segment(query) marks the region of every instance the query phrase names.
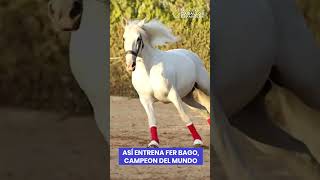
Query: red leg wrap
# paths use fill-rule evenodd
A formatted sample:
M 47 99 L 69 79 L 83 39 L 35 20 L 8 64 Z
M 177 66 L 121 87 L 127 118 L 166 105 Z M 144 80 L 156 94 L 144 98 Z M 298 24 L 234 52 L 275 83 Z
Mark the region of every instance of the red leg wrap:
M 201 138 L 193 124 L 191 124 L 187 126 L 194 140 L 197 139 L 201 140 Z
M 157 131 L 157 127 L 153 126 L 150 128 L 151 140 L 154 140 L 159 143 L 159 141 Z

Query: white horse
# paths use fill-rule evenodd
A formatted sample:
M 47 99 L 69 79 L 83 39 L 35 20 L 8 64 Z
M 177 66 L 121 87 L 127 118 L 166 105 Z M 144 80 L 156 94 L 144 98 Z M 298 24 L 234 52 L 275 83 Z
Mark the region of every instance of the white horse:
M 183 102 L 192 107 L 201 109 L 204 108 L 210 113 L 210 78 L 200 58 L 193 52 L 183 49 L 175 49 L 166 51 L 162 51 L 154 47 L 167 43 L 176 42 L 177 38 L 172 34 L 170 29 L 165 26 L 158 21 L 154 20 L 145 23 L 145 20 L 137 21 L 126 22 L 124 29 L 124 49 L 126 53 L 126 62 L 127 70 L 132 72 L 132 83 L 139 96 L 140 101 L 146 111 L 151 135 L 151 141 L 147 147 L 159 147 L 159 139 L 157 133 L 157 123 L 154 112 L 153 105 L 154 101 L 160 101 L 165 103 L 172 102 L 180 114 L 181 118 L 188 128 L 194 140 L 193 146 L 203 146 L 201 138 L 193 124 L 190 118 L 187 114 L 183 105 Z M 196 93 L 196 99 L 194 95 Z
M 49 16 L 57 30 L 72 31 L 70 43 L 70 64 L 73 75 L 88 98 L 93 108 L 95 118 L 97 125 L 104 137 L 105 141 L 109 141 L 108 132 L 109 125 L 108 121 L 109 117 L 108 113 L 109 107 L 108 83 L 108 74 L 107 67 L 109 66 L 108 59 L 108 49 L 107 49 L 109 29 L 107 25 L 107 4 L 100 0 L 51 0 L 48 5 L 49 12 Z

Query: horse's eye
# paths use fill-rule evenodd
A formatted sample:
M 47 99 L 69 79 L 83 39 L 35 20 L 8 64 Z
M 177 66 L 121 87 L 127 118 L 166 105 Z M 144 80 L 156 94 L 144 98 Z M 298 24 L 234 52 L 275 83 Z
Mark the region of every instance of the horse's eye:
M 125 38 L 123 38 L 123 41 L 125 41 Z

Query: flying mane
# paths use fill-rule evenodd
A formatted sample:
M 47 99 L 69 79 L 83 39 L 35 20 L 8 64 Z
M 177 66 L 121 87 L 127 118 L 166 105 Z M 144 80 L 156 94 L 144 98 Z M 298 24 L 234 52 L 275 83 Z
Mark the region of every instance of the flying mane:
M 129 21 L 129 22 L 126 27 L 128 27 L 132 25 L 136 25 L 140 27 L 139 30 L 146 34 L 150 44 L 152 47 L 164 45 L 168 43 L 172 43 L 177 42 L 179 38 L 173 35 L 171 29 L 167 27 L 160 22 L 154 19 L 146 23 L 144 20 L 140 21 L 139 20 Z

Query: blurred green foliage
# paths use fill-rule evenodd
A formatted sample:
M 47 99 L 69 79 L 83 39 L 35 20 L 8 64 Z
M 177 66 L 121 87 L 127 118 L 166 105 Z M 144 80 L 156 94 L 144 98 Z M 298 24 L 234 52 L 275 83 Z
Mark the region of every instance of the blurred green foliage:
M 320 45 L 320 1 L 318 0 L 297 0 L 298 4 L 301 9 L 304 16 L 308 25 L 314 33 L 317 40 Z
M 148 0 L 142 1 L 120 0 L 111 0 L 110 31 L 110 84 L 110 91 L 112 95 L 131 96 L 137 96 L 131 84 L 130 74 L 128 74 L 125 70 L 124 62 L 125 63 L 122 37 L 123 31 L 122 23 L 123 18 L 132 19 L 141 19 L 146 18 L 146 20 L 156 19 L 171 28 L 174 34 L 175 35 L 180 37 L 180 41 L 176 43 L 166 45 L 160 48 L 164 50 L 176 48 L 183 48 L 188 49 L 198 54 L 204 62 L 209 71 L 210 47 L 210 15 L 209 2 L 205 0 Z M 193 12 L 202 17 L 199 18 L 187 18 L 184 16 L 184 12 Z

